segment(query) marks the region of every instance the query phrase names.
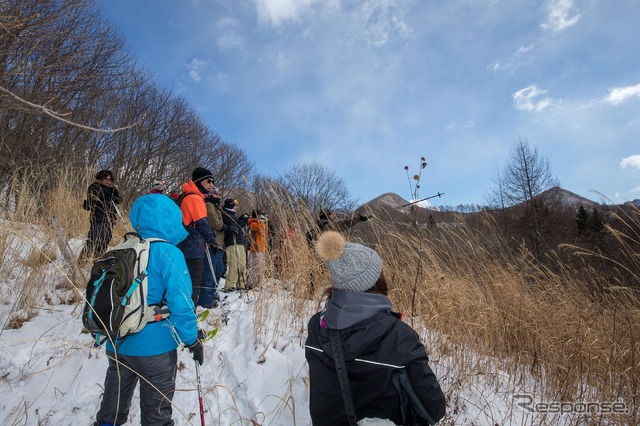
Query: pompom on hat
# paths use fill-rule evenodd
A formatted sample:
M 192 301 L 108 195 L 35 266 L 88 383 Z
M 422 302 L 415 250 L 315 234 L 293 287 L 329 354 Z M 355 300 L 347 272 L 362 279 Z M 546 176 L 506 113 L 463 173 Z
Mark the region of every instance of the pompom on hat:
M 351 291 L 367 291 L 375 285 L 382 272 L 382 261 L 379 255 L 372 249 L 360 244 L 347 242 L 340 233 L 333 231 L 327 231 L 318 238 L 315 245 L 316 254 L 328 267 L 335 289 Z
M 238 204 L 237 200 L 236 200 L 232 198 L 228 198 L 226 199 L 225 199 L 223 208 L 229 209 L 233 209 Z

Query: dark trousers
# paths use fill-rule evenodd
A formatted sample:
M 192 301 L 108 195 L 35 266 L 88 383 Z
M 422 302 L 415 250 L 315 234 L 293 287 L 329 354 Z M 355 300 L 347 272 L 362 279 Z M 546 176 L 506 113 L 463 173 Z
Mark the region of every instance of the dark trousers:
M 130 356 L 118 354 L 116 359 L 114 352 L 106 351 L 109 361 L 109 365 L 106 373 L 104 394 L 96 418 L 98 426 L 102 423 L 120 425 L 126 423 L 136 385 L 140 381 L 140 396 L 141 424 L 148 426 L 170 426 L 174 425 L 172 418 L 172 407 L 171 402 L 175 389 L 175 382 L 177 367 L 177 349 L 167 353 L 154 356 Z
M 204 262 L 207 260 L 200 258 L 201 259 L 187 258 L 186 261 L 187 267 L 191 278 L 192 286 L 192 293 L 191 297 L 195 308 L 197 305 L 199 295 L 202 287 Z
M 99 257 L 105 253 L 112 238 L 112 226 L 109 221 L 99 222 L 91 221 L 89 231 L 87 237 L 86 244 L 80 255 L 81 259 Z

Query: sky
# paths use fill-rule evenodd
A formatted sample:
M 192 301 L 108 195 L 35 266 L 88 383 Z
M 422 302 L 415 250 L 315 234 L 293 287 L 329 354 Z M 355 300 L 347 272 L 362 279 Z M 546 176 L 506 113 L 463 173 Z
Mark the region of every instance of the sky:
M 9 320 L 27 319 L 26 310 L 19 307 L 28 280 L 33 281 L 33 271 L 23 259 L 33 259 L 39 248 L 47 249 L 50 238 L 46 231 L 29 225 L 26 229 L 5 230 L 10 249 L 5 253 L 3 273 L 0 279 L 0 425 L 91 425 L 99 408 L 108 361 L 103 348 L 94 348 L 92 336 L 82 333 L 81 304 L 66 304 L 71 290 L 65 290 L 67 266 L 60 251 L 48 251 L 54 258 L 34 274 L 45 273 L 40 286 L 31 286 L 29 309 L 34 315 L 17 329 L 5 327 Z M 309 426 L 309 372 L 304 356 L 307 320 L 317 309 L 317 301 L 310 301 L 300 308 L 306 313 L 302 319 L 289 315 L 293 303 L 288 290 L 296 284 L 270 280 L 259 290 L 252 290 L 244 294 L 230 293 L 221 307 L 212 310 L 199 326 L 206 330 L 218 329 L 216 336 L 204 342 L 204 362 L 200 370 L 201 391 L 206 425 L 233 426 L 247 425 L 282 426 Z M 416 326 L 430 356 L 430 364 L 448 400 L 446 424 L 557 425 L 576 425 L 580 415 L 532 413 L 520 405 L 530 396 L 536 402 L 545 402 L 536 394 L 545 385 L 524 371 L 511 375 L 500 368 L 503 362 L 457 346 L 455 351 L 445 344 L 443 352 L 430 342 L 438 336 L 425 328 Z M 195 364 L 187 350 L 179 350 L 173 416 L 176 426 L 201 425 Z M 135 390 L 128 425 L 140 424 L 139 393 Z M 77 238 L 70 241 L 71 250 L 79 254 L 84 240 Z M 221 322 L 225 313 L 229 321 Z
M 344 180 L 353 197 L 361 204 L 389 191 L 411 200 L 413 181 L 409 177 L 418 172 L 422 156 L 428 163 L 421 177 L 418 199 L 442 192 L 435 205 L 484 204 L 498 170 L 507 165 L 512 147 L 522 138 L 548 161 L 563 188 L 593 200 L 619 203 L 640 198 L 640 35 L 640 0 L 446 0 L 228 0 L 101 0 L 103 14 L 123 36 L 142 66 L 152 73 L 159 84 L 170 87 L 198 110 L 206 125 L 221 138 L 242 148 L 261 174 L 276 177 L 295 164 L 318 162 Z

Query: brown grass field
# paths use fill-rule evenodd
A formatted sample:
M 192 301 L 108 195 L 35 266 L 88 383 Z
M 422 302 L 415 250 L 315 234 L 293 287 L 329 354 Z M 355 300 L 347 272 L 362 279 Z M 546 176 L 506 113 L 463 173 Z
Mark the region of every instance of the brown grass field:
M 584 269 L 579 273 L 558 260 L 552 269 L 537 264 L 524 246 L 517 251 L 510 249 L 487 217 L 482 231 L 470 227 L 461 219 L 459 226 L 428 229 L 408 224 L 394 224 L 379 215 L 356 227 L 348 238 L 361 240 L 377 249 L 383 258 L 385 274 L 391 283 L 390 297 L 407 322 L 420 331 L 433 360 L 450 356 L 456 367 L 441 378 L 443 388 L 450 401 L 456 401 L 458 389 L 477 375 L 511 381 L 514 388 L 519 387 L 552 401 L 624 401 L 629 412 L 625 415 L 582 415 L 569 422 L 577 424 L 639 424 L 640 403 L 640 305 L 637 291 L 602 277 L 595 265 L 599 255 L 564 246 L 582 259 Z M 0 226 L 0 273 L 4 276 L 24 276 L 15 294 L 12 319 L 4 327 L 16 328 L 35 313 L 30 307 L 43 297 L 43 267 L 52 261 L 63 243 L 50 221 L 51 216 L 57 217 L 68 239 L 83 239 L 88 229 L 88 213 L 81 208 L 87 186 L 91 180 L 89 171 L 84 182 L 78 182 L 63 169 L 46 173 L 55 185 L 46 188 L 46 197 L 40 197 L 43 176 L 23 176 L 13 179 L 2 195 L 3 217 Z M 304 236 L 313 220 L 308 213 L 287 207 L 285 203 L 274 203 L 268 209 L 276 234 L 264 278 L 279 279 L 289 295 L 281 303 L 275 328 L 288 328 L 303 333 L 310 310 L 304 306 L 310 299 L 320 307 L 322 294 L 327 285 L 327 274 L 315 258 Z M 636 209 L 619 220 L 629 225 L 629 232 L 608 230 L 615 236 L 626 261 L 616 266 L 639 281 L 640 253 L 634 250 L 640 243 L 640 236 L 633 232 L 640 223 L 640 212 Z M 77 265 L 71 257 L 67 269 L 60 269 L 60 296 L 50 303 L 82 303 L 87 265 Z M 255 323 L 256 338 L 269 340 L 269 326 L 258 319 Z M 15 235 L 33 247 L 27 258 L 18 258 L 25 248 L 12 242 Z M 256 318 L 260 318 L 259 312 L 271 298 L 266 294 L 256 301 Z M 127 228 L 118 222 L 111 245 L 119 241 Z M 286 223 L 296 230 L 296 239 L 283 238 Z M 47 239 L 34 242 L 35 228 L 47 230 Z M 553 417 L 542 421 L 553 425 Z M 78 245 L 69 248 L 77 255 Z

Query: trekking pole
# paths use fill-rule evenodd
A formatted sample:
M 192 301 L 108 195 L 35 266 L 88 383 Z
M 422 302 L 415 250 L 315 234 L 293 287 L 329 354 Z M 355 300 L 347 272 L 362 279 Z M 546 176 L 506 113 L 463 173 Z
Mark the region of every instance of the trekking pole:
M 211 257 L 209 250 L 209 249 L 207 246 L 206 253 L 206 254 L 210 270 L 213 277 L 215 287 L 217 290 L 218 285 L 217 278 L 216 278 L 214 269 Z
M 401 206 L 402 207 L 410 206 L 411 205 L 437 197 L 440 197 L 445 194 L 443 193 L 438 192 L 437 194 L 421 199 L 414 201 L 408 203 Z
M 213 265 L 212 260 L 209 249 L 207 246 L 205 251 L 208 262 L 208 264 L 213 278 L 214 286 L 214 305 L 216 302 L 216 298 L 218 295 L 218 283 Z M 219 296 L 218 299 L 219 301 Z
M 197 360 L 195 362 L 196 372 L 197 388 L 198 392 L 199 406 L 200 412 L 201 426 L 205 426 L 204 413 L 204 409 L 202 396 L 201 385 L 199 368 L 199 364 Z
M 119 218 L 120 218 L 121 222 L 126 229 L 128 226 L 126 222 L 117 205 L 112 200 L 112 203 Z

